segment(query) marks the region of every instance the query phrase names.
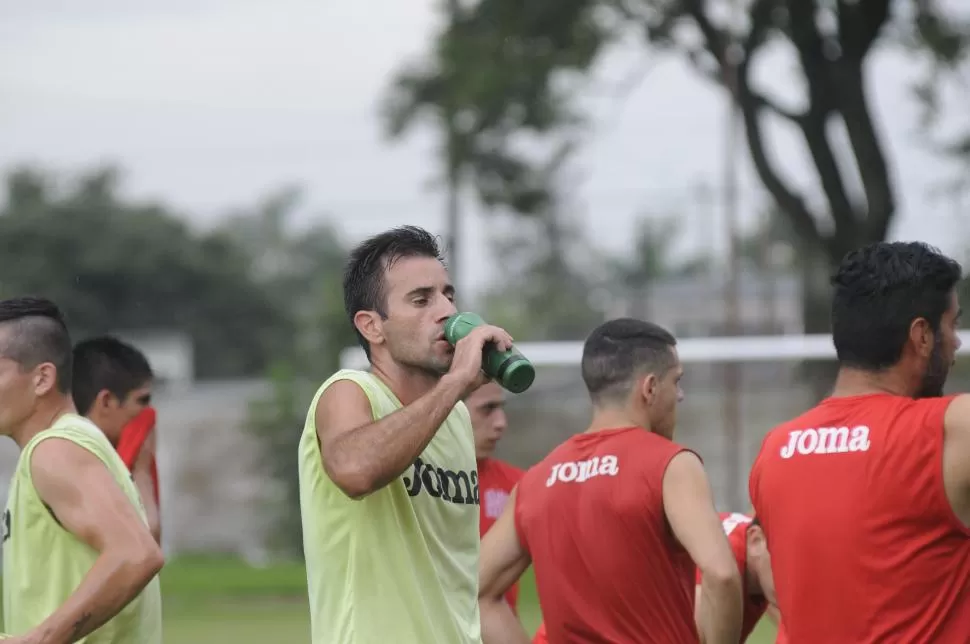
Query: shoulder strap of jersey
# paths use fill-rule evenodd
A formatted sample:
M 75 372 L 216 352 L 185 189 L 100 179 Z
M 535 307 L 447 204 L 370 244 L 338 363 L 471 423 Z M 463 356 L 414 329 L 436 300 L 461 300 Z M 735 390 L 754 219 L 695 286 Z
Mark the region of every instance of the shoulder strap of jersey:
M 335 382 L 345 380 L 353 382 L 361 388 L 371 405 L 372 417 L 376 419 L 380 414 L 380 405 L 378 401 L 382 397 L 390 397 L 391 400 L 395 400 L 392 393 L 387 389 L 379 379 L 370 372 L 352 369 L 342 369 L 331 376 L 321 388 L 320 394 Z

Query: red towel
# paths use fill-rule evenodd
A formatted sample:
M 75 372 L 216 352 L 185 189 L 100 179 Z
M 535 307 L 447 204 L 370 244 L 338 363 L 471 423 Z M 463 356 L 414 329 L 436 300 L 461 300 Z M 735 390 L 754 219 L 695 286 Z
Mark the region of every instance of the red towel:
M 156 410 L 149 405 L 123 428 L 117 447 L 117 451 L 128 469 L 132 470 L 140 452 L 151 431 L 155 428 L 156 420 Z M 155 502 L 159 504 L 159 486 L 156 462 L 153 455 L 150 467 L 153 483 Z

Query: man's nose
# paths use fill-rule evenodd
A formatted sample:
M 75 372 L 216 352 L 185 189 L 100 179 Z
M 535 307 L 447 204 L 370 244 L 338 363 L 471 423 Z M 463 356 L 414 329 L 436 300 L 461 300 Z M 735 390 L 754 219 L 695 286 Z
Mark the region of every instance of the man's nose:
M 442 323 L 457 312 L 457 308 L 452 300 L 442 295 L 440 295 L 437 313 L 437 321 Z

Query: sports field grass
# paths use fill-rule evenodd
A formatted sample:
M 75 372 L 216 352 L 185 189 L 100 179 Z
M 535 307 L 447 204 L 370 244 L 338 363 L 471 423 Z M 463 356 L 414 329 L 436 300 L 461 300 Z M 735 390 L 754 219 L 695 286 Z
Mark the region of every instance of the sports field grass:
M 247 644 L 271 642 L 309 642 L 308 608 L 305 596 L 305 572 L 301 564 L 277 565 L 264 569 L 254 569 L 233 560 L 181 559 L 170 562 L 163 573 L 162 582 L 165 599 L 165 644 L 198 644 L 219 641 Z M 541 618 L 533 578 L 528 572 L 520 590 L 519 612 L 530 633 L 535 631 Z M 774 628 L 766 621 L 750 640 L 749 644 L 771 644 L 774 640 Z
M 169 561 L 161 575 L 163 596 L 164 644 L 189 644 L 219 642 L 242 644 L 273 642 L 310 642 L 305 570 L 302 564 L 277 564 L 264 568 L 254 568 L 234 559 L 183 557 Z
M 309 614 L 307 605 L 305 572 L 302 564 L 279 564 L 263 568 L 254 568 L 233 559 L 183 557 L 170 561 L 163 572 L 161 580 L 164 597 L 164 644 L 210 644 L 215 641 L 236 644 L 264 644 L 268 642 L 294 644 L 309 643 Z M 541 618 L 532 575 L 528 572 L 521 585 L 519 612 L 530 633 L 535 631 Z M 769 623 L 764 623 L 750 640 L 749 644 L 771 644 L 774 640 L 774 629 Z

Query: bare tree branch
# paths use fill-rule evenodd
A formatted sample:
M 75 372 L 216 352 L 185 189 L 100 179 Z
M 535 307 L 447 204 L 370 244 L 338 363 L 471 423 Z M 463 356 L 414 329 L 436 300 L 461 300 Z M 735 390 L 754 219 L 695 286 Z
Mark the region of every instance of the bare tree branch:
M 753 163 L 761 181 L 780 207 L 788 214 L 798 235 L 824 248 L 826 241 L 819 232 L 813 215 L 801 197 L 794 192 L 775 170 L 775 165 L 768 158 L 760 116 L 763 110 L 771 105 L 766 97 L 758 95 L 751 90 L 748 76 L 750 61 L 754 53 L 762 42 L 770 24 L 770 13 L 763 7 L 768 4 L 765 0 L 758 0 L 757 12 L 752 12 L 753 22 L 745 46 L 750 48 L 743 51 L 742 60 L 736 62 L 736 78 L 729 79 L 727 72 L 729 68 L 727 36 L 712 25 L 705 12 L 703 0 L 684 0 L 684 10 L 696 23 L 702 34 L 707 48 L 718 61 L 724 73 L 720 82 L 730 90 L 741 107 L 747 141 Z M 732 89 L 730 80 L 734 80 Z M 775 111 L 784 114 L 781 109 Z
M 772 25 L 773 14 L 777 6 L 776 0 L 756 0 L 750 9 L 751 27 L 748 36 L 743 43 L 743 50 L 745 58 L 749 58 L 765 41 Z
M 759 107 L 767 109 L 776 115 L 786 120 L 801 126 L 807 114 L 792 111 L 782 107 L 768 97 L 749 88 L 750 93 L 752 98 Z
M 834 87 L 839 107 L 859 170 L 867 202 L 867 212 L 861 232 L 864 241 L 884 238 L 895 209 L 895 198 L 885 154 L 877 134 L 864 89 L 865 83 L 863 61 L 889 17 L 890 0 L 859 0 L 855 2 L 839 0 L 838 8 L 841 55 L 838 61 L 832 65 L 830 81 Z
M 770 1 L 758 0 L 753 8 L 751 29 L 743 45 L 744 49 L 739 53 L 741 60 L 736 62 L 736 78 L 729 78 L 728 37 L 715 28 L 705 13 L 703 0 L 685 0 L 685 9 L 701 31 L 707 48 L 719 62 L 723 73 L 719 81 L 733 93 L 741 108 L 747 141 L 755 169 L 765 187 L 779 205 L 791 218 L 793 227 L 801 237 L 823 246 L 825 242 L 816 225 L 816 219 L 803 200 L 781 177 L 775 169 L 775 164 L 769 159 L 765 144 L 761 118 L 762 111 L 767 109 L 793 122 L 800 124 L 804 116 L 784 110 L 764 96 L 752 90 L 748 76 L 752 57 L 765 39 L 771 20 Z
M 800 237 L 822 247 L 827 247 L 827 241 L 819 232 L 815 217 L 800 196 L 788 186 L 775 170 L 774 163 L 768 158 L 760 116 L 763 107 L 749 90 L 749 80 L 747 76 L 747 66 L 739 76 L 738 95 L 745 126 L 746 138 L 756 172 L 764 185 L 781 209 L 787 213 L 791 219 L 793 228 Z
M 849 240 L 849 244 L 867 240 L 884 238 L 895 207 L 893 189 L 890 183 L 887 163 L 867 104 L 862 66 L 863 59 L 888 17 L 888 0 L 861 0 L 854 4 L 840 0 L 840 23 L 842 51 L 837 58 L 826 49 L 814 18 L 814 3 L 799 0 L 789 0 L 788 4 L 791 17 L 791 40 L 796 47 L 808 84 L 811 110 L 824 125 L 832 111 L 838 111 L 845 124 L 866 196 L 867 207 L 864 219 L 856 210 L 844 210 L 837 205 L 846 201 L 836 191 L 826 188 L 835 224 L 841 238 Z M 826 156 L 832 154 L 828 141 L 822 144 L 823 124 L 803 131 L 821 174 L 824 170 Z
M 683 4 L 686 14 L 692 18 L 701 32 L 707 48 L 719 63 L 722 69 L 726 69 L 728 40 L 726 35 L 712 24 L 708 18 L 705 9 L 705 0 L 684 0 Z
M 864 241 L 884 239 L 896 207 L 894 190 L 890 180 L 888 165 L 882 145 L 877 134 L 864 89 L 865 79 L 861 66 L 845 64 L 839 70 L 840 110 L 859 170 L 867 202 L 867 215 L 863 227 Z
M 827 114 L 820 114 L 811 110 L 802 122 L 802 133 L 815 165 L 819 180 L 829 204 L 832 219 L 840 236 L 853 238 L 857 235 L 859 219 L 855 208 L 850 199 L 826 129 L 828 118 Z
M 867 55 L 889 17 L 890 0 L 858 0 L 852 1 L 838 0 L 837 10 L 840 39 L 843 58 L 853 59 L 860 61 Z

